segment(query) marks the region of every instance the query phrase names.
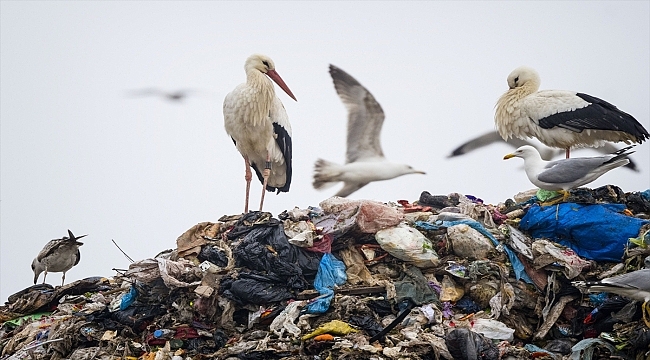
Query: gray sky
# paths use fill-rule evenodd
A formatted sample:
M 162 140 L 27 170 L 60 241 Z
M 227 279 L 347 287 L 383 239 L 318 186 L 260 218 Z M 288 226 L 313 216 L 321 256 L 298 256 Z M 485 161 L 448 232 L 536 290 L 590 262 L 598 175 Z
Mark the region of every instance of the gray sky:
M 543 89 L 575 90 L 605 99 L 634 116 L 650 130 L 650 2 L 206 2 L 35 2 L 0 2 L 0 167 L 0 300 L 32 284 L 31 261 L 48 240 L 64 236 L 68 227 L 76 234 L 87 234 L 80 264 L 67 273 L 67 282 L 94 275 L 112 276 L 111 268 L 127 268 L 129 263 L 110 241 L 114 238 L 133 259 L 150 258 L 162 250 L 175 247 L 175 238 L 195 224 L 244 211 L 244 162 L 223 129 L 222 103 L 226 94 L 245 79 L 244 60 L 252 53 L 268 54 L 299 102 L 278 91 L 293 126 L 294 176 L 289 194 L 267 194 L 265 208 L 276 215 L 285 209 L 315 205 L 337 192 L 338 187 L 319 192 L 311 187 L 312 165 L 317 158 L 344 162 L 346 112 L 333 87 L 327 68 L 330 62 L 351 74 L 372 92 L 386 113 L 382 142 L 385 155 L 392 161 L 407 163 L 428 173 L 371 184 L 350 196 L 355 199 L 416 200 L 423 189 L 435 194 L 470 193 L 494 204 L 532 187 L 525 176 L 520 159 L 501 160 L 512 148 L 499 144 L 454 160 L 445 156 L 463 141 L 493 129 L 494 103 L 507 88 L 506 76 L 519 65 L 531 66 L 540 73 Z M 630 192 L 650 188 L 650 145 L 644 143 L 633 156 L 642 172 L 615 169 L 589 186 L 613 183 Z M 128 98 L 127 91 L 147 87 L 166 89 L 193 88 L 202 92 L 178 105 L 154 97 Z M 262 187 L 255 179 L 251 188 L 251 207 L 256 209 Z M 60 284 L 61 273 L 47 275 L 50 284 Z M 574 156 L 590 156 L 597 153 L 584 150 Z

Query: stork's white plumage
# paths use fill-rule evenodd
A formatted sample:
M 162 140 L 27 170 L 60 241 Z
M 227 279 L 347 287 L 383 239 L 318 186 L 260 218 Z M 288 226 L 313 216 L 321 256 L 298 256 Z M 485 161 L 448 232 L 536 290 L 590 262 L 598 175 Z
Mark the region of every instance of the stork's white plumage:
M 380 134 L 384 119 L 384 112 L 371 93 L 350 75 L 335 66 L 330 65 L 330 73 L 339 96 L 348 110 L 347 146 L 346 165 L 341 165 L 321 159 L 315 162 L 313 187 L 317 189 L 322 189 L 340 181 L 344 182 L 344 186 L 335 196 L 345 197 L 371 182 L 392 179 L 399 176 L 416 173 L 424 174 L 424 172 L 413 169 L 410 165 L 391 163 L 384 157 L 380 142 Z
M 518 67 L 507 78 L 509 89 L 499 99 L 496 105 L 495 118 L 496 128 L 504 140 L 513 137 L 522 139 L 534 137 L 547 146 L 565 149 L 568 159 L 570 147 L 601 147 L 605 141 L 630 143 L 634 142 L 641 143 L 650 137 L 648 131 L 632 116 L 620 110 L 615 106 L 603 100 L 586 94 L 568 91 L 552 90 L 539 91 L 540 78 L 535 70 L 527 67 Z
M 524 166 L 527 176 L 531 183 L 540 188 L 551 191 L 556 191 L 561 190 L 566 191 L 589 183 L 595 180 L 607 172 L 615 168 L 626 165 L 629 161 L 626 157 L 633 152 L 628 152 L 633 146 L 624 148 L 612 154 L 602 156 L 564 159 L 553 161 L 546 161 L 542 159 L 537 149 L 530 145 L 526 145 L 519 148 L 514 152 L 504 156 L 504 160 L 516 157 L 521 157 L 524 161 Z
M 76 240 L 88 236 L 86 235 L 75 237 L 72 232 L 68 229 L 68 236 L 60 239 L 55 239 L 48 242 L 33 261 L 31 266 L 34 273 L 34 283 L 35 285 L 40 274 L 44 272 L 43 284 L 45 282 L 48 272 L 63 272 L 62 279 L 62 285 L 64 284 L 66 272 L 79 263 L 80 259 L 80 254 L 79 247 L 84 244 Z
M 248 212 L 248 205 L 250 186 L 252 176 L 250 166 L 254 169 L 263 186 L 260 204 L 260 212 L 263 206 L 265 190 L 281 192 L 288 192 L 290 187 L 292 171 L 292 151 L 291 128 L 285 108 L 280 100 L 275 94 L 272 80 L 292 98 L 297 100 L 291 91 L 276 71 L 274 63 L 270 58 L 264 55 L 255 54 L 246 59 L 245 66 L 247 81 L 239 85 L 225 97 L 223 108 L 225 129 L 234 142 L 237 149 L 244 158 L 246 171 L 245 179 L 247 184 L 246 189 L 245 212 Z

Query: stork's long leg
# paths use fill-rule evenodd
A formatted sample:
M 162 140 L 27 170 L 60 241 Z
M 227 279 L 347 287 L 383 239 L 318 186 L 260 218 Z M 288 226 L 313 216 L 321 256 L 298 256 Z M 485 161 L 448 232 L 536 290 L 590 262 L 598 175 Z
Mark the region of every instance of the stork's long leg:
M 566 148 L 565 153 L 567 159 L 570 158 L 570 147 L 568 148 Z
M 262 211 L 266 190 L 267 185 L 270 174 L 271 164 L 270 159 L 270 155 L 267 151 L 267 156 L 263 173 L 263 180 L 264 178 L 263 185 L 261 199 L 259 211 Z
M 65 285 L 64 284 L 65 278 L 65 272 L 64 270 L 62 277 L 62 285 L 61 286 Z
M 247 157 L 244 157 L 245 163 L 245 174 L 246 186 L 245 205 L 245 209 L 244 214 L 248 213 L 249 196 L 251 180 L 252 178 L 252 174 L 250 168 L 250 163 Z

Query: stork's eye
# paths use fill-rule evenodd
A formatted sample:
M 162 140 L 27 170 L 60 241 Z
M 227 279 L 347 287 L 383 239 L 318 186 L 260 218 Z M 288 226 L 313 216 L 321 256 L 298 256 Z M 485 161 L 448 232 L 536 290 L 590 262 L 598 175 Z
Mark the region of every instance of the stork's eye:
M 268 68 L 269 66 L 269 65 L 268 61 L 265 60 L 261 62 Z

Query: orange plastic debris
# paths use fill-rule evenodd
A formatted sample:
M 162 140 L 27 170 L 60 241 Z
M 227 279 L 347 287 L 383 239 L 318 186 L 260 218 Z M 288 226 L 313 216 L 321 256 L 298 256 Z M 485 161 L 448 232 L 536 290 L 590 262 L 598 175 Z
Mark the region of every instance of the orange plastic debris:
M 314 341 L 332 341 L 334 340 L 334 336 L 330 334 L 321 334 L 323 335 L 319 335 L 315 337 L 314 336 Z

